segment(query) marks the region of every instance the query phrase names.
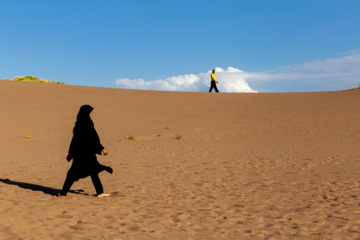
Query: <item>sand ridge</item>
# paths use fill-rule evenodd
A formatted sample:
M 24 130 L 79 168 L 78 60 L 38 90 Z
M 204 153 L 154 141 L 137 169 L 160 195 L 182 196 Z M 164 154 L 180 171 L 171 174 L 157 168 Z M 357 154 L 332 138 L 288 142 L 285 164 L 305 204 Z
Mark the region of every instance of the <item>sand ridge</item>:
M 196 93 L 147 91 L 17 82 L 0 81 L 0 188 L 1 212 L 0 225 L 1 239 L 246 239 L 356 239 L 360 237 L 359 180 L 360 167 L 359 132 L 359 105 L 360 91 L 320 92 L 308 93 Z M 101 173 L 100 177 L 103 183 L 105 191 L 113 194 L 111 198 L 97 199 L 90 179 L 84 179 L 74 184 L 66 199 L 57 199 L 56 194 L 61 188 L 70 164 L 65 160 L 77 112 L 82 104 L 90 104 L 95 108 L 93 119 L 103 145 L 109 150 L 109 156 L 98 156 L 100 162 L 113 167 L 114 174 Z

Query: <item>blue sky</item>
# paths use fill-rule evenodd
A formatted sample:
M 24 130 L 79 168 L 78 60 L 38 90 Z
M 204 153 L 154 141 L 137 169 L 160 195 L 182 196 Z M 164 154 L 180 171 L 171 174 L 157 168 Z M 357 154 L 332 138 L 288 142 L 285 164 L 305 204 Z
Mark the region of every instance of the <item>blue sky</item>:
M 241 91 L 248 88 L 252 91 L 264 92 L 321 91 L 346 89 L 360 83 L 360 0 L 220 0 L 133 0 L 129 1 L 57 0 L 0 0 L 0 79 L 26 75 L 77 85 L 181 91 L 206 91 L 209 84 L 209 70 L 216 68 L 220 91 Z

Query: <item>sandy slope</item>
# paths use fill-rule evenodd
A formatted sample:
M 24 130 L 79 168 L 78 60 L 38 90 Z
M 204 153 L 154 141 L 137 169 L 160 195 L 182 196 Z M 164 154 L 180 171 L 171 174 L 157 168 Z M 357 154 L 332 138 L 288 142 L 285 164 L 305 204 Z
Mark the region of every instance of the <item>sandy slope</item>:
M 319 93 L 221 94 L 142 91 L 32 83 L 0 81 L 0 239 L 286 239 L 360 239 L 360 172 L 359 123 L 360 91 L 325 92 Z M 94 108 L 93 120 L 103 144 L 111 153 L 107 156 L 98 156 L 99 161 L 114 168 L 114 174 L 101 173 L 101 178 L 106 192 L 114 193 L 112 197 L 101 199 L 94 197 L 95 191 L 89 178 L 81 180 L 75 184 L 65 200 L 55 196 L 61 187 L 70 164 L 65 160 L 77 112 L 82 104 L 91 104 Z M 129 140 L 128 136 L 134 136 L 136 140 Z M 181 140 L 175 139 L 178 134 L 182 136 Z

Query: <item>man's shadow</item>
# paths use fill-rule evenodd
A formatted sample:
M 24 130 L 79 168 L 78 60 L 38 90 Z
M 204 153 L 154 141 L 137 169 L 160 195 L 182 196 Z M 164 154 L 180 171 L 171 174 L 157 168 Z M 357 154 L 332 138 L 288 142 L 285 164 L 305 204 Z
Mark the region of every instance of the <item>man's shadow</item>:
M 34 191 L 41 191 L 45 194 L 48 194 L 53 196 L 57 196 L 60 192 L 61 190 L 48 187 L 46 187 L 39 185 L 28 183 L 19 182 L 13 181 L 9 179 L 4 179 L 0 178 L 0 182 L 11 185 L 15 185 L 21 188 Z M 77 194 L 89 195 L 88 194 L 83 192 L 85 191 L 83 190 L 79 189 L 81 190 L 70 190 L 69 192 Z

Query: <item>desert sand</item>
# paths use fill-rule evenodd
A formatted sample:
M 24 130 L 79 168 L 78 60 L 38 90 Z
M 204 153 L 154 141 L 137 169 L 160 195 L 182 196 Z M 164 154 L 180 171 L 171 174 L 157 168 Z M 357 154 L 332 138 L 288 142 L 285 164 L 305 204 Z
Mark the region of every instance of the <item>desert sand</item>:
M 147 91 L 6 81 L 0 81 L 0 239 L 360 239 L 360 233 L 360 90 L 329 92 L 291 93 L 198 93 Z M 113 194 L 107 198 L 97 198 L 90 178 L 82 179 L 74 184 L 67 198 L 58 198 L 57 194 L 61 189 L 70 165 L 66 159 L 77 112 L 82 104 L 89 104 L 94 107 L 93 120 L 103 145 L 110 151 L 108 156 L 98 156 L 98 161 L 115 169 L 112 175 L 102 171 L 100 175 L 105 192 Z

